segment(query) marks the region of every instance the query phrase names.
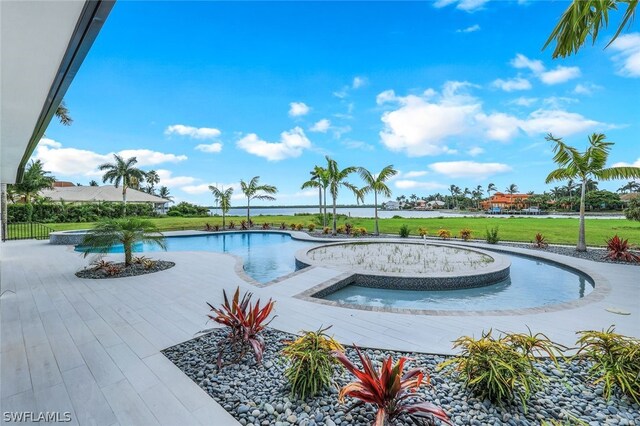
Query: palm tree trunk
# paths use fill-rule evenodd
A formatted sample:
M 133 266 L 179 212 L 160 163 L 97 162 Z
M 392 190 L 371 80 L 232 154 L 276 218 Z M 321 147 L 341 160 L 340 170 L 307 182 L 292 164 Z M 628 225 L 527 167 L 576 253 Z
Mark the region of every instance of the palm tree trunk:
M 323 228 L 327 226 L 327 209 L 326 190 L 326 186 L 323 191 L 324 201 L 323 200 L 324 207 L 323 224 Z
M 319 188 L 319 214 L 322 215 L 322 189 L 320 185 Z
M 576 251 L 583 252 L 587 252 L 585 233 L 585 211 L 586 179 L 583 179 L 582 184 L 581 191 L 580 208 L 579 231 L 579 236 Z
M 223 208 L 222 213 L 222 228 L 224 232 L 225 226 L 225 211 Z
M 131 266 L 130 265 L 132 261 L 132 246 L 131 242 L 126 242 L 122 245 L 124 246 L 125 260 L 125 267 Z
M 126 217 L 126 207 L 127 203 L 126 192 L 126 187 L 127 186 L 123 185 L 123 189 L 122 193 L 123 197 L 123 207 L 124 205 L 123 212 L 123 216 Z
M 374 201 L 375 221 L 375 229 L 374 231 L 376 236 L 379 235 L 378 219 L 378 215 L 377 196 L 377 191 L 374 191 Z
M 247 226 L 248 226 L 250 219 L 250 199 L 251 198 L 247 197 Z
M 333 197 L 333 211 L 332 230 L 332 234 L 333 236 L 337 235 L 337 226 L 336 207 L 336 197 Z

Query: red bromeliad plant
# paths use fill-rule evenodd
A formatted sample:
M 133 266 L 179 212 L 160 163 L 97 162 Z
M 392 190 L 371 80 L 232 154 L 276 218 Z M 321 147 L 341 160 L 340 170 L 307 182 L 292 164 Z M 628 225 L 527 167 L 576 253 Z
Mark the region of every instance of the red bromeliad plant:
M 347 357 L 344 353 L 337 351 L 333 354 L 358 380 L 345 386 L 340 390 L 339 399 L 342 403 L 347 395 L 360 400 L 349 408 L 348 412 L 358 406 L 368 403 L 375 405 L 378 409 L 374 425 L 383 426 L 388 422 L 392 422 L 401 417 L 408 416 L 417 424 L 433 424 L 434 417 L 447 424 L 452 424 L 444 410 L 422 399 L 415 391 L 424 383 L 428 384 L 429 380 L 419 368 L 412 369 L 403 374 L 404 365 L 408 358 L 402 356 L 394 365 L 391 355 L 384 361 L 379 371 L 375 369 L 369 357 L 361 353 L 356 345 L 356 350 L 363 366 L 363 370 L 358 369 Z
M 534 240 L 533 246 L 537 248 L 546 248 L 548 247 L 548 243 L 545 237 L 540 233 L 536 233 L 535 238 L 535 242 Z
M 270 299 L 264 306 L 260 307 L 260 299 L 253 305 L 251 301 L 252 293 L 246 292 L 240 299 L 240 289 L 238 286 L 231 301 L 227 297 L 226 293 L 223 289 L 224 303 L 219 309 L 207 303 L 215 315 L 207 315 L 210 319 L 229 328 L 229 333 L 225 339 L 220 342 L 217 363 L 219 368 L 221 367 L 225 350 L 229 350 L 235 357 L 232 362 L 235 363 L 241 361 L 250 347 L 253 351 L 258 364 L 262 361 L 265 345 L 264 340 L 260 334 L 272 320 L 266 321 L 273 309 L 275 303 Z
M 607 243 L 608 254 L 605 257 L 612 260 L 620 260 L 630 262 L 640 262 L 640 256 L 630 251 L 633 246 L 628 243 L 628 239 L 623 240 L 616 234 L 614 237 L 606 241 Z

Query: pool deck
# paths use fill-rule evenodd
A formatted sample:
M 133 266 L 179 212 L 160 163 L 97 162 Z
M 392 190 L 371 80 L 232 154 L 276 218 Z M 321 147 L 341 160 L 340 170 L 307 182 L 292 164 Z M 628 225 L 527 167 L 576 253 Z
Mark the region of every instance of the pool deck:
M 163 349 L 189 339 L 198 331 L 213 326 L 206 322 L 207 303 L 220 304 L 223 289 L 232 290 L 237 286 L 254 292 L 256 297 L 276 299 L 274 327 L 291 333 L 333 324 L 331 331 L 341 343 L 389 349 L 435 353 L 451 353 L 451 341 L 462 335 L 479 335 L 483 330 L 526 331 L 543 332 L 556 341 L 570 345 L 574 343 L 576 330 L 607 328 L 614 323 L 619 333 L 640 337 L 640 267 L 596 262 L 548 254 L 548 258 L 559 259 L 576 268 L 595 274 L 606 291 L 570 308 L 486 314 L 467 312 L 462 315 L 422 315 L 353 309 L 314 302 L 298 295 L 320 284 L 340 278 L 344 273 L 321 267 L 308 268 L 270 285 L 257 286 L 238 273 L 238 258 L 229 255 L 206 252 L 173 252 L 152 254 L 159 258 L 176 262 L 173 269 L 148 275 L 110 280 L 89 280 L 76 278 L 74 273 L 88 263 L 69 246 L 53 246 L 44 241 L 17 241 L 0 244 L 0 274 L 2 295 L 0 299 L 0 391 L 2 412 L 71 412 L 72 424 L 122 425 L 191 424 L 238 425 L 229 414 L 159 352 Z M 609 312 L 607 308 L 628 312 L 625 316 Z

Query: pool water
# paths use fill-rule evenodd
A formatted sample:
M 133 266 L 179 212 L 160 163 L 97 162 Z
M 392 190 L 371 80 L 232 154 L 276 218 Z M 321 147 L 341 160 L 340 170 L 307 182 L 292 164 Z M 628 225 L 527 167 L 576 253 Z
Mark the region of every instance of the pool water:
M 243 233 L 232 233 L 176 237 L 166 237 L 167 251 L 207 251 L 233 254 L 242 257 L 244 261 L 244 269 L 247 274 L 258 282 L 266 283 L 296 270 L 294 255 L 296 251 L 305 247 L 311 247 L 318 244 L 292 239 L 290 235 L 279 233 L 257 232 Z M 147 244 L 136 244 L 133 249 L 137 253 L 163 251 L 158 246 Z M 122 244 L 112 248 L 111 253 L 123 253 Z
M 441 291 L 379 289 L 353 285 L 349 285 L 323 297 L 325 299 L 347 304 L 378 307 L 408 309 L 477 311 L 531 308 L 567 302 L 582 298 L 589 294 L 594 288 L 591 280 L 584 275 L 551 263 L 528 257 L 504 254 L 512 261 L 509 278 L 490 286 L 468 289 Z

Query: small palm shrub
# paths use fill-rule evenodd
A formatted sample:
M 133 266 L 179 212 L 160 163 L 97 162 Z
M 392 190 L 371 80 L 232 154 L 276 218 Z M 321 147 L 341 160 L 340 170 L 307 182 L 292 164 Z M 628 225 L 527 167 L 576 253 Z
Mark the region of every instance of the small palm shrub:
M 234 221 L 230 221 L 228 227 L 228 229 L 235 229 L 236 225 Z
M 286 230 L 287 228 L 287 226 L 285 222 L 282 222 L 280 225 L 279 229 L 282 230 Z
M 313 396 L 330 386 L 337 360 L 332 354 L 333 351 L 344 351 L 343 347 L 334 339 L 326 334 L 328 327 L 314 332 L 306 331 L 303 335 L 293 342 L 287 342 L 281 354 L 290 362 L 285 371 L 285 376 L 291 385 L 291 395 L 300 397 L 302 399 Z
M 219 226 L 221 225 L 215 224 L 213 226 L 213 231 L 220 231 L 221 227 Z
M 307 226 L 307 228 L 309 232 L 313 232 L 315 230 L 316 226 L 314 223 L 309 223 Z
M 612 325 L 605 331 L 581 331 L 577 333 L 580 337 L 577 342 L 579 349 L 576 355 L 586 358 L 593 363 L 589 371 L 589 376 L 594 380 L 594 384 L 603 383 L 603 396 L 608 399 L 616 387 L 640 405 L 640 339 L 625 336 L 615 333 L 615 329 Z
M 640 256 L 630 251 L 630 249 L 634 247 L 628 243 L 628 239 L 621 239 L 617 234 L 610 239 L 606 241 L 607 245 L 607 253 L 605 258 L 612 260 L 620 261 L 633 262 L 640 262 Z
M 212 227 L 209 223 L 205 223 L 204 230 L 207 231 L 212 231 Z
M 545 237 L 540 233 L 536 233 L 534 243 L 533 241 L 533 246 L 536 248 L 546 248 L 548 247 L 548 243 Z
M 497 226 L 495 227 L 486 229 L 486 239 L 487 243 L 492 244 L 496 244 L 500 241 L 499 234 L 499 227 Z
M 444 240 L 450 239 L 451 237 L 451 232 L 447 229 L 439 229 L 437 233 L 438 237 Z
M 424 237 L 428 235 L 428 229 L 421 227 L 419 228 L 418 229 L 418 233 L 420 237 Z
M 249 228 L 248 222 L 245 220 L 243 220 L 240 222 L 241 230 L 248 230 Z
M 302 224 L 296 224 L 295 226 L 295 230 L 298 231 L 300 231 L 304 229 L 304 225 Z
M 219 344 L 219 350 L 217 360 L 218 368 L 222 367 L 225 352 L 230 352 L 232 357 L 232 363 L 240 362 L 244 357 L 249 349 L 253 350 L 255 359 L 259 364 L 262 360 L 265 344 L 264 340 L 260 334 L 273 319 L 266 321 L 273 310 L 274 302 L 270 299 L 264 306 L 260 307 L 260 300 L 253 304 L 251 302 L 252 293 L 246 292 L 240 300 L 240 289 L 238 286 L 231 301 L 227 297 L 226 291 L 223 290 L 224 301 L 222 306 L 217 308 L 207 303 L 214 315 L 207 315 L 210 319 L 229 328 L 228 334 Z
M 354 228 L 354 226 L 350 223 L 345 223 L 344 228 L 345 226 L 345 232 L 347 235 L 351 235 Z
M 292 230 L 296 230 L 296 226 L 298 226 L 294 223 L 291 223 L 290 225 L 290 229 Z
M 339 393 L 339 401 L 343 402 L 346 396 L 359 399 L 350 409 L 366 403 L 374 405 L 377 409 L 375 424 L 381 426 L 388 424 L 407 424 L 408 417 L 415 425 L 432 424 L 435 418 L 446 424 L 451 424 L 449 418 L 443 409 L 423 400 L 416 390 L 424 383 L 429 383 L 429 377 L 425 375 L 420 368 L 414 368 L 404 373 L 404 366 L 408 358 L 402 357 L 395 363 L 390 355 L 382 364 L 380 369 L 376 369 L 369 357 L 361 353 L 358 347 L 355 347 L 363 368 L 361 370 L 349 360 L 343 352 L 334 352 L 335 356 L 344 367 L 355 376 L 357 380 L 343 387 Z
M 341 225 L 337 227 L 336 231 L 338 234 L 342 234 L 345 233 L 345 226 Z
M 507 334 L 495 339 L 491 330 L 477 339 L 466 336 L 461 337 L 454 341 L 453 348 L 461 348 L 461 354 L 445 361 L 438 366 L 438 370 L 444 370 L 448 374 L 455 374 L 476 395 L 481 398 L 486 398 L 497 403 L 519 399 L 525 409 L 527 400 L 531 394 L 540 389 L 546 378 L 535 366 L 535 355 L 542 353 L 549 355 L 556 361 L 556 352 L 560 352 L 564 348 L 552 342 L 542 334 Z
M 472 230 L 471 230 L 467 228 L 463 228 L 465 229 L 461 229 L 459 233 L 460 238 L 464 241 L 468 241 L 472 236 Z
M 329 227 L 324 227 L 323 230 L 323 234 L 329 234 L 331 230 L 331 228 Z
M 262 226 L 262 230 L 269 230 L 270 228 L 270 224 L 268 223 L 263 223 Z
M 410 230 L 408 226 L 409 225 L 403 224 L 399 229 L 399 236 L 402 238 L 407 238 L 410 234 Z

